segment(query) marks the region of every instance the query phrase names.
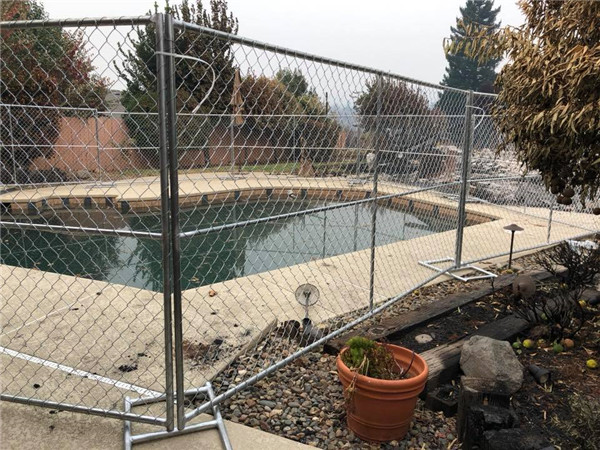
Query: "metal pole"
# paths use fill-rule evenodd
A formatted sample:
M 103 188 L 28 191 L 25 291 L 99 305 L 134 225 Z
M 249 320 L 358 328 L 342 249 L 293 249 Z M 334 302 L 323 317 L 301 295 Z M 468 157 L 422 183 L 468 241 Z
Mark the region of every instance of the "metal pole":
M 454 266 L 457 268 L 461 267 L 462 251 L 464 228 L 466 216 L 466 202 L 469 185 L 468 181 L 470 170 L 470 157 L 472 145 L 473 131 L 472 127 L 473 97 L 473 92 L 471 89 L 467 95 L 465 109 L 465 126 L 463 150 L 462 157 L 461 180 L 461 185 L 459 197 L 458 214 L 458 220 L 456 236 L 456 242 Z
M 100 156 L 100 142 L 99 138 L 98 117 L 98 110 L 96 109 L 94 113 L 95 125 L 95 134 L 97 150 L 97 169 L 99 173 L 101 171 Z
M 511 239 L 510 248 L 508 265 L 508 269 L 510 269 L 512 264 L 513 249 L 514 241 L 515 231 L 511 231 Z
M 171 229 L 171 240 L 172 262 L 174 322 L 175 368 L 176 397 L 177 407 L 177 428 L 182 431 L 185 427 L 185 390 L 183 372 L 183 327 L 181 296 L 180 240 L 179 231 L 179 196 L 178 173 L 178 161 L 176 123 L 177 119 L 176 102 L 175 66 L 173 54 L 175 53 L 174 42 L 174 34 L 173 17 L 169 14 L 165 14 L 165 45 L 169 54 L 166 58 L 166 73 L 167 105 L 169 161 Z
M 381 100 L 382 80 L 381 74 L 377 78 L 377 95 L 376 118 L 376 122 L 375 143 L 374 147 L 375 153 L 373 187 L 373 193 L 372 193 L 374 200 L 372 205 L 371 226 L 371 243 L 370 266 L 369 303 L 369 309 L 373 311 L 374 299 L 375 258 L 376 234 L 377 206 L 379 163 L 380 131 Z
M 159 52 L 156 54 L 158 71 L 157 83 L 158 97 L 159 125 L 160 173 L 161 205 L 162 257 L 163 271 L 163 301 L 165 356 L 165 383 L 166 405 L 166 427 L 168 431 L 173 431 L 174 425 L 173 365 L 172 348 L 172 315 L 171 292 L 170 253 L 169 230 L 170 232 L 169 217 L 168 157 L 167 124 L 165 119 L 167 106 L 166 93 L 166 86 L 165 49 L 163 37 L 164 31 L 164 15 L 159 13 L 156 18 L 156 46 Z
M 144 415 L 134 414 L 120 411 L 104 409 L 97 407 L 85 406 L 47 400 L 43 400 L 26 396 L 19 396 L 8 394 L 0 394 L 0 401 L 5 402 L 11 402 L 26 405 L 54 409 L 60 411 L 79 413 L 107 418 L 112 418 L 122 420 L 127 420 L 139 423 L 145 423 L 153 425 L 162 425 L 166 423 L 162 418 Z
M 16 164 L 16 157 L 14 140 L 13 129 L 13 123 L 12 110 L 10 106 L 6 106 L 8 107 L 9 127 L 9 131 L 11 139 L 11 146 L 13 173 L 13 183 L 17 185 Z
M 549 209 L 549 213 L 547 231 L 547 243 L 550 243 L 551 231 L 552 220 L 554 205 L 554 203 L 552 202 Z
M 296 116 L 293 116 L 292 119 L 293 144 L 293 153 L 294 165 L 294 169 L 297 174 L 299 173 L 300 155 L 298 155 L 297 142 L 297 127 Z
M 234 117 L 232 114 L 230 122 L 230 157 L 231 161 L 230 162 L 230 171 L 232 175 L 234 174 L 235 170 L 235 160 L 234 139 Z
M 325 209 L 324 213 L 323 228 L 323 241 L 322 258 L 325 258 L 326 256 L 326 236 L 327 216 L 327 212 Z
M 358 221 L 359 209 L 359 205 L 355 205 L 355 211 L 354 230 L 354 244 L 353 251 L 357 251 L 357 247 L 358 227 Z
M 361 153 L 361 130 L 360 121 L 357 125 L 356 144 L 357 153 L 356 158 L 356 174 L 357 180 L 360 179 L 360 175 Z

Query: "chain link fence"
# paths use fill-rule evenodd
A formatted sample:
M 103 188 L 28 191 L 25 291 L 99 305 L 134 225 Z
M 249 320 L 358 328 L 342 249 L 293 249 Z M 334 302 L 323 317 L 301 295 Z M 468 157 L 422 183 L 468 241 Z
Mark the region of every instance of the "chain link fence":
M 3 400 L 125 419 L 126 445 L 198 427 L 218 426 L 226 440 L 217 405 L 313 348 L 366 320 L 439 276 L 486 277 L 494 275 L 471 264 L 507 255 L 509 238 L 503 227 L 515 222 L 525 229 L 514 241 L 518 252 L 595 232 L 598 223 L 580 202 L 558 207 L 537 174 L 526 174 L 510 152 L 495 154 L 501 140 L 489 112 L 495 96 L 452 89 L 208 29 L 160 14 L 151 17 L 2 23 L 2 67 L 1 130 L 2 322 Z M 133 436 L 130 421 L 161 425 L 168 431 Z M 203 412 L 213 412 L 215 420 L 207 425 L 185 424 Z M 63 91 L 48 89 L 46 75 Z

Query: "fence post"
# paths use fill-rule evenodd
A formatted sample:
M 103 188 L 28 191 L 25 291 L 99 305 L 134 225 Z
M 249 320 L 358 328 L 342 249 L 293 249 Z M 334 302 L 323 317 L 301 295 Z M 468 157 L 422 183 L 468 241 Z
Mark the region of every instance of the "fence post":
M 96 108 L 94 112 L 95 126 L 95 135 L 97 150 L 97 168 L 98 172 L 101 172 L 100 153 L 100 142 L 99 138 L 98 117 L 98 111 Z
M 377 203 L 378 187 L 380 138 L 381 127 L 380 126 L 381 104 L 382 76 L 378 74 L 377 81 L 377 96 L 376 117 L 375 148 L 374 172 L 372 198 L 371 235 L 370 270 L 369 293 L 369 307 L 372 311 L 374 303 L 374 288 L 375 266 L 376 229 L 377 211 L 378 205 Z
M 327 222 L 327 212 L 325 209 L 324 213 L 323 224 L 323 241 L 322 256 L 323 260 L 326 256 L 326 242 L 327 234 L 326 230 Z
M 174 55 L 175 51 L 174 42 L 175 38 L 174 33 L 173 16 L 165 13 L 165 48 L 169 54 L 166 58 L 166 91 L 167 107 L 169 163 L 171 231 L 172 278 L 173 286 L 174 328 L 175 360 L 175 376 L 177 411 L 177 428 L 182 431 L 185 427 L 185 410 L 183 352 L 183 326 L 181 296 L 181 277 L 179 223 L 179 197 L 178 174 L 177 129 L 176 91 Z
M 355 170 L 356 174 L 356 179 L 359 180 L 361 175 L 360 171 L 360 167 L 362 158 L 360 146 L 361 144 L 361 128 L 360 121 L 356 126 L 356 166 Z
M 13 168 L 13 184 L 18 184 L 17 180 L 16 167 L 16 156 L 14 140 L 13 129 L 13 123 L 12 108 L 7 104 L 8 109 L 9 127 L 9 131 L 11 139 L 12 164 Z
M 552 218 L 553 214 L 554 204 L 552 201 L 549 210 L 548 222 L 547 229 L 547 243 L 550 243 L 551 232 Z
M 464 228 L 466 216 L 466 201 L 469 188 L 470 162 L 470 158 L 472 149 L 473 131 L 472 117 L 473 107 L 473 91 L 469 90 L 466 100 L 465 109 L 465 123 L 461 173 L 461 185 L 459 197 L 458 212 L 458 220 L 456 238 L 456 242 L 454 266 L 458 268 L 462 266 L 462 251 Z
M 169 233 L 170 229 L 169 218 L 168 151 L 167 127 L 166 116 L 167 104 L 165 56 L 164 25 L 164 14 L 158 12 L 156 16 L 156 44 L 157 52 L 156 57 L 158 70 L 157 77 L 159 141 L 161 206 L 161 234 L 162 256 L 164 333 L 165 351 L 165 383 L 166 405 L 166 429 L 170 431 L 174 430 L 174 408 L 173 373 L 172 338 L 172 315 L 171 292 L 170 249 Z
M 229 126 L 230 130 L 230 170 L 232 177 L 235 172 L 235 165 L 236 161 L 234 145 L 235 134 L 234 131 L 234 121 L 235 119 L 233 113 L 230 118 L 230 122 Z

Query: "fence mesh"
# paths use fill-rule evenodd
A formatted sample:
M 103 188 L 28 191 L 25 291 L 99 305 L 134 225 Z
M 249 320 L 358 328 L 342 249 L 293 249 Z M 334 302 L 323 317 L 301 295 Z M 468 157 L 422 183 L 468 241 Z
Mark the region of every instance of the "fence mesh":
M 536 173 L 525 173 L 510 151 L 495 154 L 501 139 L 490 114 L 494 96 L 460 91 L 246 39 L 178 21 L 172 27 L 159 16 L 124 21 L 23 23 L 2 29 L 1 168 L 1 219 L 3 395 L 12 400 L 76 405 L 83 412 L 98 408 L 107 416 L 169 424 L 170 403 L 141 406 L 124 415 L 120 406 L 124 396 L 155 397 L 178 389 L 177 416 L 182 427 L 188 417 L 211 408 L 202 395 L 183 401 L 182 390 L 198 388 L 211 379 L 219 402 L 263 377 L 323 338 L 329 338 L 438 276 L 421 262 L 443 260 L 442 270 L 473 261 L 491 260 L 508 252 L 509 238 L 502 227 L 515 222 L 525 229 L 515 240 L 516 251 L 540 247 L 597 230 L 597 223 L 577 199 L 569 206 L 557 205 Z
M 57 23 L 23 24 L 14 28 L 3 28 L 1 38 L 1 122 L 2 240 L 0 249 L 2 265 L 2 340 L 3 393 L 30 401 L 37 400 L 101 410 L 110 415 L 121 418 L 123 396 L 155 396 L 165 392 L 165 363 L 160 232 L 160 216 L 145 215 L 156 206 L 155 175 L 147 180 L 141 158 L 145 149 L 132 148 L 127 120 L 115 94 L 123 90 L 123 55 L 134 50 L 139 39 L 138 27 L 150 23 L 148 18 L 135 18 L 127 25 L 106 21 L 102 24 L 64 27 Z M 165 405 L 154 409 L 140 408 L 134 414 L 149 421 L 164 421 Z M 151 78 L 147 94 L 151 105 L 156 103 L 156 77 Z M 158 140 L 153 134 L 145 144 L 157 155 Z M 148 49 L 148 65 L 154 60 L 154 41 Z M 158 167 L 158 161 L 151 161 L 151 167 Z

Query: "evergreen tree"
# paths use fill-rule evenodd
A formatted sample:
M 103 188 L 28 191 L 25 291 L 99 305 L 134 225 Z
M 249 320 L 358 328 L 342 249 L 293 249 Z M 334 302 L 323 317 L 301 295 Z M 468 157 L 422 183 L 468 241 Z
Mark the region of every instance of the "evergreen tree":
M 443 85 L 463 89 L 468 89 L 481 92 L 493 92 L 496 75 L 495 70 L 501 59 L 492 59 L 482 62 L 466 55 L 463 50 L 454 54 L 447 54 L 448 66 L 442 82 Z M 461 18 L 457 18 L 457 26 L 451 28 L 453 42 L 461 42 L 465 37 L 465 27 L 473 26 L 477 28 L 488 29 L 490 34 L 496 31 L 501 24 L 495 20 L 501 7 L 494 9 L 494 0 L 467 0 L 465 7 L 460 7 Z
M 204 114 L 227 114 L 232 112 L 231 99 L 235 69 L 232 45 L 230 41 L 205 34 L 188 31 L 176 30 L 174 44 L 176 54 L 197 58 L 211 65 L 212 71 L 206 64 L 187 59 L 176 59 L 177 110 L 182 113 L 190 113 L 203 101 L 196 112 Z M 155 30 L 154 23 L 138 30 L 138 39 L 132 43 L 133 49 L 120 48 L 124 61 L 121 65 L 115 63 L 117 71 L 127 85 L 122 94 L 122 102 L 128 113 L 125 118 L 129 133 L 139 148 L 145 149 L 150 164 L 157 164 L 156 149 L 158 142 L 158 104 L 156 88 L 157 67 L 155 57 Z M 164 11 L 178 19 L 231 34 L 238 34 L 238 20 L 229 12 L 227 0 L 209 0 L 207 9 L 201 0 L 182 0 L 180 4 L 172 6 L 167 2 Z M 178 140 L 180 148 L 202 148 L 213 125 L 208 117 L 182 115 L 178 121 Z M 214 86 L 207 99 L 205 97 L 214 81 Z
M 300 97 L 306 94 L 315 94 L 309 90 L 309 86 L 307 81 L 305 77 L 299 69 L 281 69 L 276 75 L 276 79 L 284 85 L 286 86 L 287 90 L 295 96 Z
M 495 70 L 501 59 L 492 59 L 485 61 L 481 61 L 468 55 L 460 45 L 465 43 L 466 30 L 475 29 L 492 36 L 501 25 L 496 19 L 501 7 L 495 8 L 493 0 L 467 0 L 466 5 L 460 8 L 461 17 L 456 19 L 456 26 L 451 28 L 452 35 L 449 41 L 454 45 L 462 48 L 458 52 L 446 54 L 448 65 L 441 84 L 456 88 L 481 92 L 494 92 L 494 84 L 497 75 Z M 437 104 L 438 108 L 448 115 L 464 115 L 465 109 L 466 95 L 459 92 L 443 91 Z M 448 142 L 458 146 L 462 145 L 463 139 L 463 126 L 462 119 L 453 116 L 449 121 L 449 127 Z M 488 145 L 484 142 L 479 142 L 481 136 L 490 135 L 490 123 L 484 122 L 483 126 L 479 131 L 478 135 L 474 137 L 475 145 Z M 490 99 L 478 98 L 476 106 L 488 111 L 491 107 Z

